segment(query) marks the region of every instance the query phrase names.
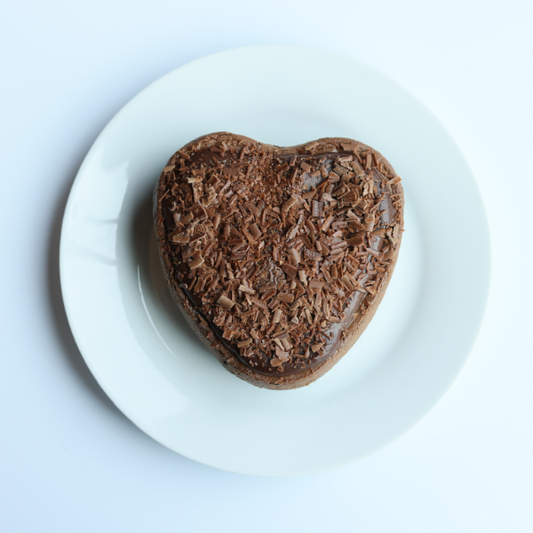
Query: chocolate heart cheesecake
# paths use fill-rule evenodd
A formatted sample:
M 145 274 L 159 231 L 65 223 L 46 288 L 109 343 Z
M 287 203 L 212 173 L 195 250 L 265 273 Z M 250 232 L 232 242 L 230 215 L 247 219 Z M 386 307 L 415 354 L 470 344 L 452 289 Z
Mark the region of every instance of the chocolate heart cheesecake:
M 173 297 L 193 330 L 229 371 L 253 385 L 275 389 L 290 389 L 307 385 L 325 373 L 347 352 L 368 325 L 384 295 L 397 259 L 403 228 L 403 191 L 399 177 L 381 154 L 360 142 L 345 138 L 324 138 L 302 145 L 284 148 L 261 143 L 246 137 L 223 132 L 203 136 L 189 143 L 175 153 L 164 168 L 154 192 L 154 220 L 160 256 L 166 280 Z

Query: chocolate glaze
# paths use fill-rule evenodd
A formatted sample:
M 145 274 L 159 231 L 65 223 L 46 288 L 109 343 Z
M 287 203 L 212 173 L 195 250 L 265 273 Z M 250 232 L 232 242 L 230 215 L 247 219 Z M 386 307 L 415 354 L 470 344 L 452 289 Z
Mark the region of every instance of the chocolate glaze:
M 204 311 L 201 299 L 189 290 L 184 282 L 178 284 L 198 313 L 207 323 L 220 342 L 245 365 L 259 373 L 267 375 L 289 375 L 320 364 L 334 354 L 342 343 L 341 333 L 349 329 L 354 317 L 369 295 L 366 291 L 356 291 L 346 300 L 344 311 L 346 315 L 345 319 L 330 325 L 326 332 L 329 338 L 322 353 L 311 353 L 307 358 L 297 357 L 279 367 L 273 367 L 271 363 L 273 354 L 259 346 L 252 357 L 243 357 L 235 343 L 224 338 L 221 330 Z M 209 148 L 203 148 L 193 153 L 186 164 L 208 166 L 214 163 L 228 165 L 228 176 L 238 169 L 244 168 L 254 160 L 246 157 L 242 162 L 236 162 L 233 155 L 227 158 Z M 379 207 L 380 216 L 375 229 L 385 228 L 394 220 L 395 210 L 390 198 L 390 188 L 381 174 L 375 168 L 372 173 L 376 189 L 382 197 Z M 330 172 L 338 158 L 354 155 L 349 152 L 338 151 L 314 154 L 302 153 L 296 155 L 296 160 L 300 162 L 305 161 L 314 168 L 318 161 Z M 170 195 L 161 202 L 166 231 L 169 235 L 175 228 L 173 213 L 174 203 Z M 313 177 L 304 172 L 301 177 L 301 184 L 313 188 L 326 179 L 321 176 Z M 170 244 L 174 264 L 180 264 L 182 273 L 187 270 L 178 245 Z M 276 276 L 283 273 L 271 258 L 265 266 L 269 273 L 269 281 L 276 281 Z M 370 248 L 378 253 L 383 242 L 383 237 L 379 236 L 370 240 Z M 293 159 L 294 155 L 279 155 L 275 158 L 281 162 Z M 373 257 L 369 253 L 369 264 L 373 264 Z M 367 274 L 367 268 L 357 273 Z M 308 345 L 304 344 L 300 348 L 307 349 Z M 362 278 L 363 282 L 367 280 L 367 276 Z

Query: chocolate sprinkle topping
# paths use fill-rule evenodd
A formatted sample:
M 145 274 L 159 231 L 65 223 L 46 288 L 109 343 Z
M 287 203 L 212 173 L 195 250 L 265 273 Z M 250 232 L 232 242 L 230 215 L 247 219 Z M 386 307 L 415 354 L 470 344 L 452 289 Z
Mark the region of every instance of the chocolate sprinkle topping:
M 189 301 L 207 338 L 224 344 L 231 354 L 256 373 L 272 376 L 286 376 L 312 368 L 333 356 L 359 324 L 390 275 L 399 247 L 403 221 L 403 193 L 399 177 L 381 156 L 362 144 L 344 139 L 323 139 L 290 149 L 282 149 L 230 134 L 211 134 L 190 143 L 174 154 L 164 169 L 156 191 L 156 210 L 159 244 L 170 284 L 178 288 Z

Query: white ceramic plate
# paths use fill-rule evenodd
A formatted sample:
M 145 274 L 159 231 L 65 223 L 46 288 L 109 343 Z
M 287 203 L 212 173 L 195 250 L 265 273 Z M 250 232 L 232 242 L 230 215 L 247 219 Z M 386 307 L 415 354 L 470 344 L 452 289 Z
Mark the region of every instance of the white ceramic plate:
M 454 381 L 469 354 L 482 319 L 489 283 L 489 240 L 483 206 L 472 174 L 461 153 L 441 124 L 413 96 L 379 73 L 347 57 L 322 50 L 284 46 L 262 46 L 231 50 L 196 60 L 159 79 L 130 101 L 110 122 L 91 148 L 74 183 L 64 217 L 61 244 L 61 280 L 67 313 L 75 339 L 92 373 L 116 405 L 141 429 L 167 447 L 200 462 L 233 472 L 273 476 L 308 474 L 352 462 L 394 440 L 427 414 Z M 306 388 L 287 392 L 258 389 L 231 375 L 207 352 L 189 329 L 167 291 L 157 257 L 151 218 L 151 190 L 170 155 L 192 138 L 221 129 L 278 145 L 292 145 L 327 136 L 351 137 L 382 151 L 403 179 L 406 198 L 405 234 L 396 271 L 376 316 L 357 344 L 328 374 Z

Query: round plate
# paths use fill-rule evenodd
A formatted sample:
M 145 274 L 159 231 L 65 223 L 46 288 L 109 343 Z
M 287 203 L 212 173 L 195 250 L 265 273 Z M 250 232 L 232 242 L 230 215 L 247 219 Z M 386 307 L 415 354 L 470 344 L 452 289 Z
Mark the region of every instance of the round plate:
M 74 182 L 64 217 L 60 250 L 61 280 L 67 314 L 76 341 L 95 378 L 121 411 L 152 438 L 185 456 L 222 469 L 247 474 L 279 476 L 313 473 L 354 461 L 396 439 L 429 412 L 456 378 L 473 346 L 483 315 L 489 284 L 489 239 L 483 205 L 473 176 L 461 152 L 436 118 L 415 98 L 383 75 L 345 56 L 321 50 L 288 46 L 259 46 L 226 51 L 194 61 L 159 79 L 130 101 L 105 128 L 89 152 Z M 330 136 L 354 138 L 382 152 L 403 179 L 406 200 L 405 231 L 396 271 L 376 316 L 356 345 L 330 372 L 308 387 L 290 391 L 273 391 L 256 388 L 228 373 L 191 332 L 167 291 L 157 254 L 152 223 L 152 190 L 168 157 L 188 141 L 213 131 L 228 131 L 284 147 Z

